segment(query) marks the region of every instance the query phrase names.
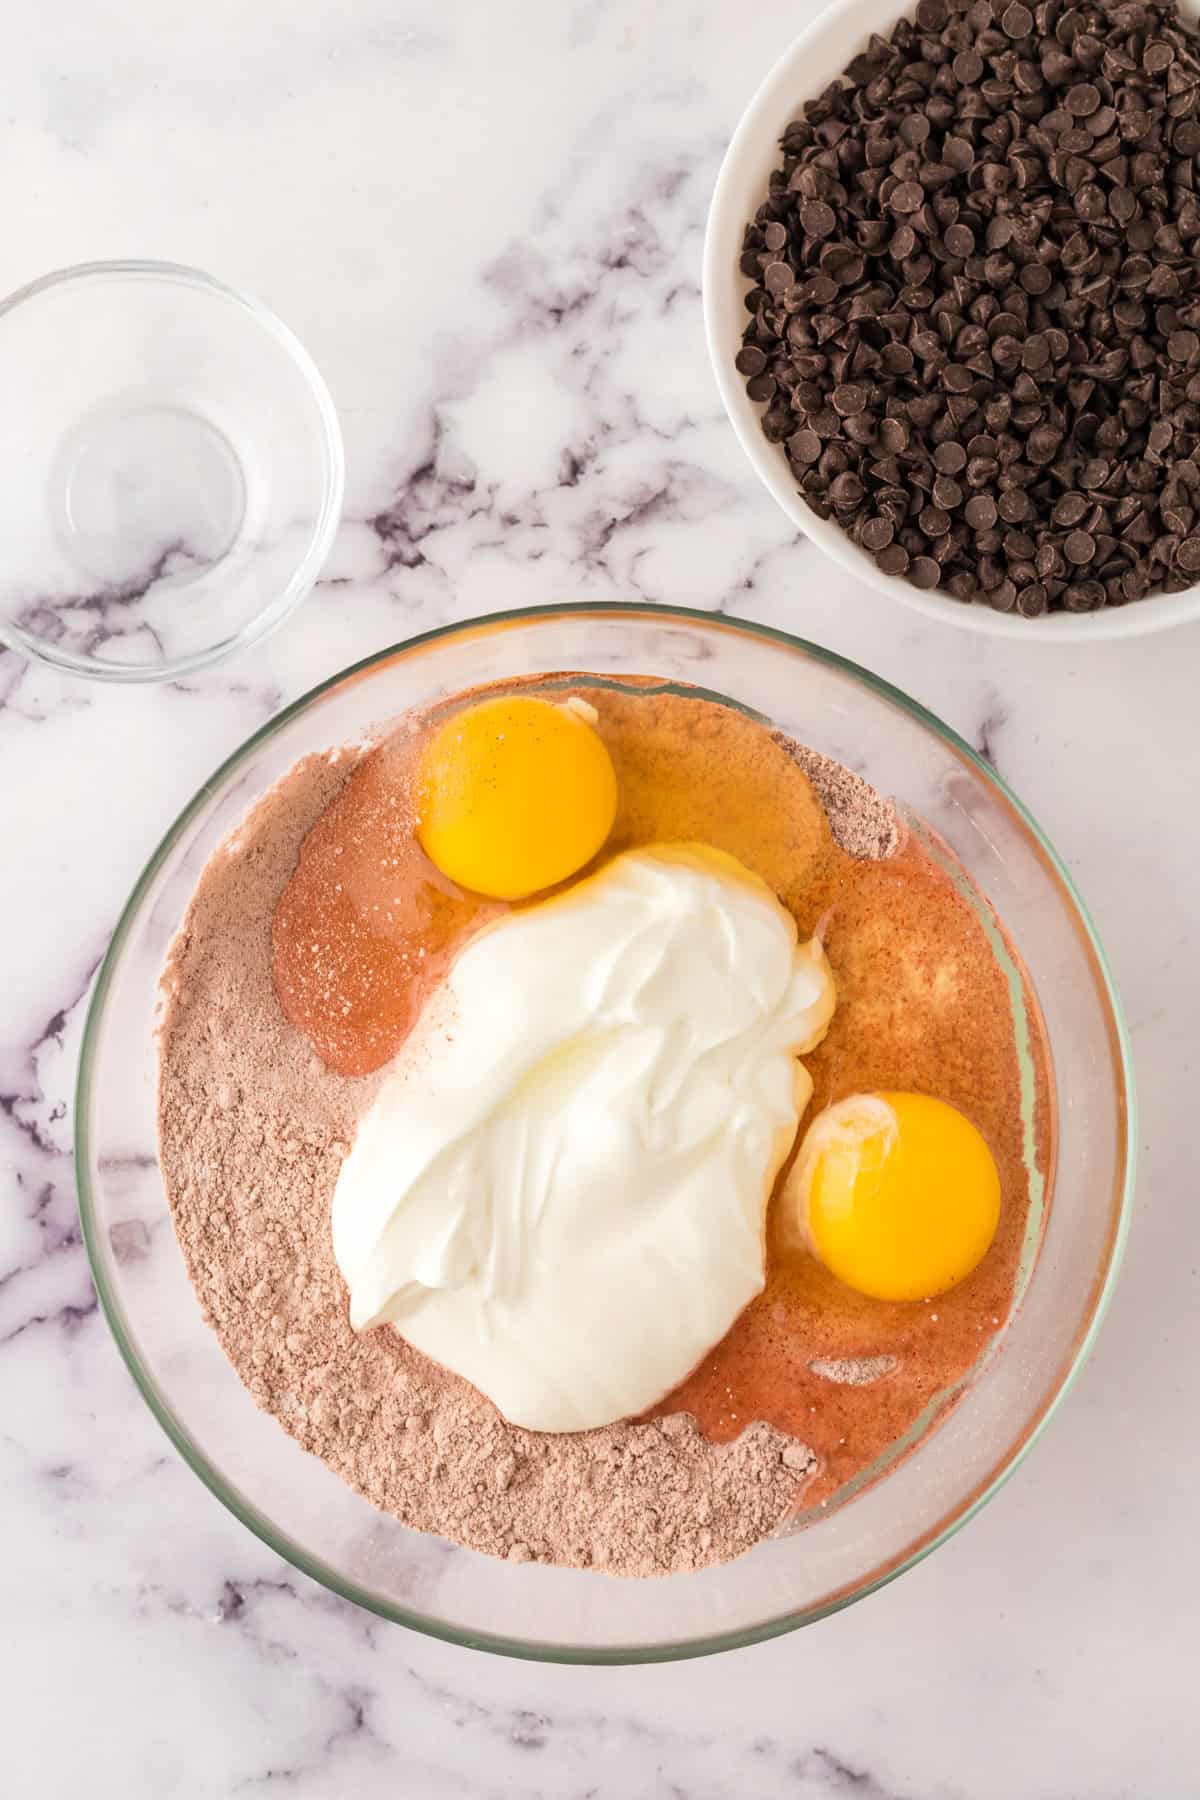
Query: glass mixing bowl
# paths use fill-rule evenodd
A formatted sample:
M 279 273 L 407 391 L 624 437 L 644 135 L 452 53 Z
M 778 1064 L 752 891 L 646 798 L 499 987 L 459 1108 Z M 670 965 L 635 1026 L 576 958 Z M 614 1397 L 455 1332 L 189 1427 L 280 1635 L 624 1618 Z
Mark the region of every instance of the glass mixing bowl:
M 815 1620 L 872 1591 L 947 1539 L 998 1489 L 1045 1425 L 1088 1351 L 1113 1283 L 1125 1230 L 1133 1177 L 1133 1082 L 1121 1012 L 1088 916 L 1062 865 L 1023 807 L 963 741 L 902 693 L 828 652 L 764 627 L 681 610 L 599 605 L 520 612 L 448 627 L 384 652 L 338 675 L 278 715 L 207 780 L 160 845 L 129 900 L 98 978 L 85 1032 L 77 1097 L 77 1171 L 83 1227 L 97 1287 L 114 1335 L 150 1408 L 193 1469 L 226 1506 L 276 1551 L 332 1590 L 387 1618 L 456 1642 L 518 1656 L 596 1663 L 680 1658 L 747 1644 Z M 1020 1305 L 956 1405 L 882 1478 L 834 1502 L 816 1521 L 723 1567 L 646 1582 L 495 1560 L 410 1531 L 353 1492 L 252 1403 L 202 1318 L 176 1242 L 156 1160 L 154 1032 L 158 975 L 204 864 L 247 811 L 300 757 L 357 739 L 403 711 L 503 677 L 564 670 L 662 676 L 743 706 L 856 769 L 936 830 L 1007 926 L 1043 1011 L 1059 1096 L 1057 1177 L 1043 1241 Z

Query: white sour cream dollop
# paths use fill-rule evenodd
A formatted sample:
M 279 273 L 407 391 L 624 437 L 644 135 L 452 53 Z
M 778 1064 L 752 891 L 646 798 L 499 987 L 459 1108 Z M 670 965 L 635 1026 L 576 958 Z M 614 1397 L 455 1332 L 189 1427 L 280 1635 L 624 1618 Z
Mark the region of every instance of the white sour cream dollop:
M 358 1330 L 391 1322 L 414 1347 L 471 1381 L 514 1423 L 545 1432 L 581 1431 L 644 1411 L 684 1380 L 764 1284 L 764 1217 L 771 1188 L 812 1090 L 798 1057 L 822 1040 L 834 1008 L 834 984 L 820 942 L 798 943 L 794 921 L 767 887 L 733 858 L 699 846 L 657 846 L 623 854 L 561 894 L 505 916 L 466 944 L 386 1075 L 342 1169 L 333 1201 L 333 1241 Z

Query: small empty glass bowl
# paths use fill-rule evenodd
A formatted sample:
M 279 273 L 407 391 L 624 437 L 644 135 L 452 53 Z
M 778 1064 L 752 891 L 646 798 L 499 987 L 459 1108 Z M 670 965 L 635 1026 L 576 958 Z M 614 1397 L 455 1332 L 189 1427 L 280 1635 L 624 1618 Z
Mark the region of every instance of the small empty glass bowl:
M 164 262 L 91 263 L 49 274 L 0 302 L 0 545 L 0 639 L 22 653 L 79 674 L 124 681 L 164 679 L 206 666 L 273 629 L 310 590 L 338 526 L 345 474 L 341 435 L 332 401 L 315 365 L 290 331 L 266 308 L 198 271 Z

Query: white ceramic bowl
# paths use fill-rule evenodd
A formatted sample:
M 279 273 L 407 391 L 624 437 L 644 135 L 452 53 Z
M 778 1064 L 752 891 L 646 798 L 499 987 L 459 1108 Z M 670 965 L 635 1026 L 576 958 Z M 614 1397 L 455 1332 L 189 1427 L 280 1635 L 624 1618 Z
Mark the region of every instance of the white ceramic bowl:
M 743 230 L 767 194 L 769 175 L 782 162 L 778 138 L 805 101 L 821 93 L 867 45 L 872 32 L 887 36 L 897 20 L 915 10 L 915 0 L 834 0 L 785 51 L 750 101 L 733 136 L 719 174 L 711 203 L 704 251 L 703 284 L 705 328 L 715 376 L 728 416 L 753 467 L 795 526 L 865 584 L 893 602 L 899 600 L 929 617 L 977 632 L 1017 638 L 1096 640 L 1141 635 L 1200 617 L 1200 584 L 1176 594 L 1154 596 L 1124 607 L 1087 614 L 1054 613 L 1033 620 L 958 601 L 885 574 L 834 522 L 823 520 L 808 507 L 797 488 L 783 447 L 767 442 L 760 425 L 762 408 L 749 398 L 734 363 L 746 320 L 744 296 L 751 285 L 739 269 Z M 1194 19 L 1200 11 L 1200 0 L 1182 0 L 1181 12 Z

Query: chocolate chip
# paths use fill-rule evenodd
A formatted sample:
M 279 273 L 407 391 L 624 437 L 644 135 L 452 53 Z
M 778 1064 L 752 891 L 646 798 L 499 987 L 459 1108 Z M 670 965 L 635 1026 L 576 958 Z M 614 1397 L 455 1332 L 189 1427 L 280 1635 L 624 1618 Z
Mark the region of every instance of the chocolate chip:
M 839 385 L 833 392 L 832 401 L 835 410 L 844 418 L 851 417 L 864 411 L 867 404 L 867 390 L 860 385 L 847 383 Z
M 1064 544 L 1064 552 L 1068 561 L 1077 566 L 1086 564 L 1092 560 L 1096 551 L 1096 542 L 1089 532 L 1076 530 L 1068 534 Z
M 904 215 L 916 213 L 925 202 L 925 192 L 918 181 L 903 181 L 898 184 L 892 192 L 888 203 L 892 212 Z
M 881 516 L 876 516 L 866 520 L 862 527 L 861 542 L 866 549 L 876 554 L 886 549 L 893 541 L 895 528 L 891 521 Z
M 803 206 L 800 211 L 800 221 L 806 235 L 818 239 L 826 237 L 834 230 L 837 222 L 833 208 L 823 201 L 815 200 Z
M 880 353 L 881 366 L 887 374 L 895 376 L 910 373 L 914 366 L 914 358 L 911 351 L 905 345 L 892 343 L 884 346 Z
M 1057 454 L 1062 441 L 1061 433 L 1048 426 L 1037 426 L 1031 431 L 1026 444 L 1026 453 L 1030 461 L 1036 464 L 1047 464 L 1053 461 Z
M 975 154 L 971 144 L 966 138 L 949 133 L 942 144 L 942 160 L 951 170 L 961 174 L 969 172 L 975 165 Z
M 827 245 L 821 256 L 821 266 L 825 280 L 834 282 L 834 293 L 839 288 L 852 288 L 861 280 L 865 269 L 865 258 L 847 245 Z
M 853 442 L 860 445 L 869 445 L 875 440 L 877 423 L 872 415 L 865 412 L 843 420 L 843 434 Z
M 1025 5 L 1021 4 L 1021 0 L 1014 0 L 1003 12 L 1000 21 L 1002 30 L 1010 38 L 1016 40 L 1029 36 L 1033 30 L 1034 20 L 1033 15 Z
M 1075 210 L 1079 217 L 1090 223 L 1098 223 L 1105 218 L 1108 204 L 1103 190 L 1094 182 L 1088 182 L 1079 188 L 1075 196 Z
M 1027 495 L 1021 489 L 1008 489 L 999 496 L 998 509 L 1000 518 L 1010 525 L 1017 524 L 1030 519 L 1034 516 L 1035 508 Z
M 964 510 L 965 521 L 977 532 L 990 530 L 996 523 L 998 516 L 997 505 L 990 495 L 979 494 L 968 500 Z
M 961 444 L 954 440 L 946 440 L 935 447 L 932 458 L 935 467 L 943 474 L 951 476 L 959 474 L 966 467 L 967 455 Z
M 935 505 L 946 510 L 953 511 L 961 505 L 964 497 L 963 490 L 958 482 L 947 476 L 940 475 L 934 480 L 931 492 Z
M 883 419 L 880 428 L 880 440 L 886 450 L 893 454 L 897 454 L 907 449 L 911 436 L 910 428 L 904 420 L 893 417 Z
M 803 428 L 788 439 L 788 449 L 794 460 L 804 464 L 812 464 L 817 462 L 822 452 L 822 441 L 815 431 Z
M 1147 445 L 1150 452 L 1160 453 L 1170 445 L 1173 437 L 1173 428 L 1170 422 L 1165 420 L 1158 420 L 1151 425 L 1148 435 Z
M 892 543 L 884 548 L 877 556 L 877 566 L 885 573 L 891 575 L 903 575 L 909 568 L 909 557 L 907 551 L 900 544 Z
M 1088 514 L 1089 504 L 1085 496 L 1077 492 L 1071 491 L 1062 495 L 1053 509 L 1052 516 L 1054 523 L 1062 527 L 1073 527 Z
M 753 377 L 762 373 L 766 368 L 767 360 L 765 353 L 758 346 L 746 345 L 737 355 L 735 366 L 744 377 Z
M 1184 540 L 1178 547 L 1175 554 L 1175 562 L 1188 575 L 1200 574 L 1200 536 L 1193 536 Z
M 936 587 L 940 578 L 940 566 L 933 558 L 926 556 L 918 556 L 913 559 L 909 572 L 909 578 L 913 585 L 922 589 L 930 589 Z
M 1097 111 L 1101 104 L 1101 95 L 1097 87 L 1090 83 L 1079 83 L 1069 89 L 1063 103 L 1067 112 L 1078 118 L 1085 118 Z
M 1133 219 L 1138 209 L 1138 203 L 1135 195 L 1127 187 L 1117 187 L 1109 197 L 1108 206 L 1114 220 L 1120 225 L 1126 225 Z

